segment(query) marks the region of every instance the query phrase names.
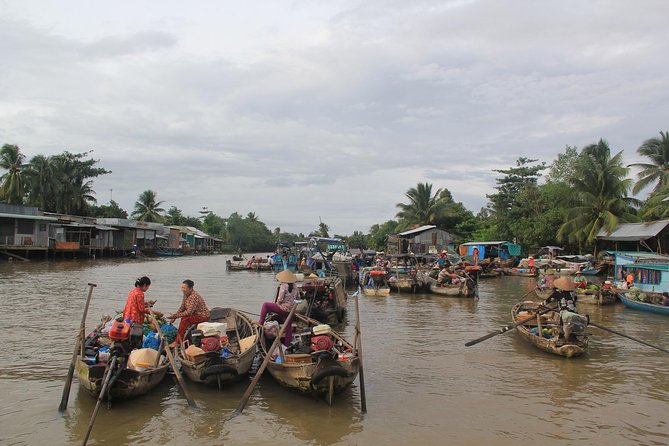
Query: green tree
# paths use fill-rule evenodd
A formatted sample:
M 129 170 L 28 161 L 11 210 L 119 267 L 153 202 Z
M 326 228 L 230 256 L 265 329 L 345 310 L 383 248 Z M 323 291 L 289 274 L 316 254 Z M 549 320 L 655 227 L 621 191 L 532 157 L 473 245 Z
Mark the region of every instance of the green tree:
M 166 213 L 166 217 L 165 224 L 171 226 L 171 225 L 178 226 L 184 226 L 186 217 L 183 215 L 182 211 L 175 206 L 171 206 Z
M 564 153 L 560 153 L 550 166 L 545 181 L 555 183 L 560 182 L 567 183 L 574 175 L 576 171 L 576 164 L 579 156 L 577 147 L 567 145 L 565 149 Z
M 399 222 L 393 220 L 389 220 L 381 224 L 376 224 L 371 227 L 369 233 L 369 248 L 380 250 L 386 250 L 388 236 L 398 232 Z
M 636 194 L 651 184 L 656 184 L 652 192 L 658 192 L 663 188 L 669 187 L 669 132 L 664 132 L 660 131 L 660 138 L 651 138 L 645 141 L 637 150 L 638 154 L 647 158 L 652 162 L 648 163 L 636 163 L 629 165 L 642 168 L 638 175 L 639 179 L 634 186 L 633 193 Z
M 50 206 L 56 202 L 56 196 L 59 186 L 54 174 L 50 158 L 43 155 L 36 155 L 30 160 L 29 167 L 27 171 L 28 183 L 28 194 L 27 201 L 28 205 L 35 206 L 43 210 L 49 210 Z
M 489 195 L 490 203 L 489 209 L 491 221 L 487 223 L 488 235 L 494 239 L 509 240 L 514 240 L 525 247 L 536 244 L 536 237 L 528 235 L 527 230 L 532 227 L 533 222 L 542 211 L 542 203 L 536 201 L 539 197 L 538 180 L 542 171 L 547 168 L 545 163 L 535 164 L 539 160 L 520 157 L 516 162 L 516 166 L 508 169 L 493 170 L 505 175 L 501 178 L 496 179 L 498 193 Z M 489 231 L 494 228 L 494 232 Z
M 592 246 L 599 231 L 603 228 L 611 232 L 621 223 L 639 221 L 632 206 L 639 204 L 638 200 L 627 196 L 633 181 L 626 176 L 630 170 L 622 165 L 622 151 L 611 157 L 609 145 L 602 139 L 596 144 L 592 144 L 584 148 L 579 156 L 576 171 L 569 182 L 578 198 L 578 204 L 568 210 L 567 219 L 558 232 L 558 240 L 574 242 L 586 247 Z
M 350 248 L 367 249 L 369 243 L 368 241 L 369 237 L 360 231 L 355 230 L 352 235 L 345 237 L 345 239 L 349 247 Z
M 78 215 L 85 215 L 89 213 L 90 205 L 96 202 L 92 179 L 112 172 L 95 165 L 100 161 L 92 158 L 87 159 L 92 152 L 72 153 L 66 151 L 61 154 L 50 157 L 49 162 L 53 179 L 55 183 L 54 192 L 55 201 L 47 204 L 46 210 L 53 212 Z
M 132 217 L 140 221 L 151 222 L 163 222 L 165 219 L 162 214 L 166 211 L 159 206 L 164 202 L 162 201 L 156 201 L 157 197 L 157 193 L 151 190 L 147 190 L 140 194 L 138 199 L 135 203 L 135 208 L 132 214 Z
M 96 217 L 109 218 L 113 218 L 128 219 L 128 212 L 121 208 L 117 202 L 111 199 L 108 205 L 94 206 L 92 210 L 92 215 Z
M 9 204 L 23 204 L 25 192 L 25 181 L 22 174 L 26 166 L 24 165 L 25 155 L 21 153 L 21 149 L 17 145 L 4 144 L 0 150 L 0 167 L 8 171 L 0 178 L 0 199 Z
M 420 225 L 435 224 L 442 213 L 443 207 L 442 203 L 439 198 L 442 189 L 438 189 L 433 196 L 432 191 L 432 184 L 426 183 L 419 183 L 415 188 L 411 188 L 405 193 L 405 197 L 409 199 L 409 203 L 397 203 L 396 207 L 400 209 L 396 215 L 398 217 L 401 229 L 409 228 L 413 225 Z
M 640 208 L 638 214 L 643 221 L 650 221 L 669 218 L 669 186 L 664 186 L 657 191 L 652 193 L 643 203 Z
M 217 215 L 213 212 L 209 212 L 203 220 L 203 231 L 210 235 L 211 235 L 225 239 L 226 225 L 226 221 L 221 217 Z

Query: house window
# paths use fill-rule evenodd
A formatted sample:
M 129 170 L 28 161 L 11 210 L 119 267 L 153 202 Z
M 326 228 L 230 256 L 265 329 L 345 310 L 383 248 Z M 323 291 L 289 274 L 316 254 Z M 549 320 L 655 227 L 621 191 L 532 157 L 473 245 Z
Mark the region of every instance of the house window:
M 20 219 L 19 221 L 18 219 L 18 224 L 17 233 L 22 234 L 34 234 L 34 228 L 35 226 L 34 221 L 30 220 L 26 220 Z
M 39 226 L 39 231 L 42 232 L 46 232 L 47 230 L 47 225 L 44 223 L 40 223 Z

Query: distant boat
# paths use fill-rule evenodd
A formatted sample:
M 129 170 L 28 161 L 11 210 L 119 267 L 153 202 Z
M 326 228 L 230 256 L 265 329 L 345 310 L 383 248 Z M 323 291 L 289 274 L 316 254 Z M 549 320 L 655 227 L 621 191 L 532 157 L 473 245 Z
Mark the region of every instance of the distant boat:
M 183 251 L 179 248 L 174 248 L 165 247 L 161 248 L 157 248 L 154 253 L 158 256 L 181 256 L 183 255 Z

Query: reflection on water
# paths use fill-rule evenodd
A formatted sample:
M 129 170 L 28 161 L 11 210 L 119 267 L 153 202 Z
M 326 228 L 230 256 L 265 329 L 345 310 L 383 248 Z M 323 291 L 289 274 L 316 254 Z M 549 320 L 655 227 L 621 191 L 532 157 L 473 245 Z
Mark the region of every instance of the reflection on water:
M 534 278 L 505 277 L 482 281 L 479 299 L 446 298 L 430 294 L 397 293 L 385 298 L 360 297 L 368 414 L 360 415 L 360 390 L 357 383 L 335 398 L 332 408 L 320 400 L 287 392 L 264 375 L 242 415 L 226 422 L 246 389 L 247 379 L 220 390 L 189 384 L 199 409 L 189 408 L 174 378 L 170 376 L 152 393 L 132 401 L 115 403 L 110 410 L 103 406 L 93 429 L 91 444 L 258 444 L 270 442 L 275 445 L 478 444 L 516 445 L 524 441 L 544 444 L 669 444 L 669 429 L 665 415 L 669 392 L 668 355 L 590 326 L 592 342 L 585 356 L 569 360 L 538 351 L 510 332 L 468 348 L 463 343 L 510 323 L 510 309 L 517 300 L 533 299 Z M 96 402 L 74 382 L 67 413 L 61 415 L 56 411 L 90 282 L 96 284 L 86 326 L 91 329 L 103 315 L 123 308 L 126 296 L 138 276 L 149 275 L 153 283 L 146 297 L 158 300 L 156 309 L 172 312 L 180 305 L 179 284 L 188 277 L 211 306 L 231 306 L 257 314 L 262 302 L 273 298 L 277 286 L 271 273 L 225 271 L 225 256 L 143 260 L 115 260 L 0 263 L 5 311 L 0 316 L 4 346 L 0 350 L 0 443 L 16 445 L 80 443 Z M 619 305 L 603 307 L 590 305 L 579 308 L 596 322 L 669 349 L 667 317 L 631 311 Z M 351 298 L 344 334 L 353 340 L 356 308 Z

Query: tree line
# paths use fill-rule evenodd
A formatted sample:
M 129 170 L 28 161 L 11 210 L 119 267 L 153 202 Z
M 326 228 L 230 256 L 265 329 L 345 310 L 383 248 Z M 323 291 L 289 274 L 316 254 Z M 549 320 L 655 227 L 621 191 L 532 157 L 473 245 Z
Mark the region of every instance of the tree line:
M 496 180 L 495 193 L 487 195 L 488 204 L 475 215 L 460 202 L 456 202 L 448 188 L 434 189 L 431 183 L 419 183 L 405 193 L 405 202 L 396 203 L 396 219 L 372 225 L 367 233 L 356 231 L 349 235 L 331 235 L 345 239 L 352 248 L 384 249 L 389 235 L 421 225 L 432 224 L 452 232 L 462 239 L 479 241 L 504 240 L 514 241 L 530 251 L 544 245 L 561 244 L 569 251 L 583 253 L 593 249 L 596 235 L 603 228 L 611 232 L 620 223 L 650 221 L 669 217 L 669 132 L 660 132 L 660 137 L 646 139 L 636 152 L 647 161 L 626 166 L 622 163 L 622 150 L 613 154 L 605 139 L 579 149 L 568 145 L 550 164 L 522 156 L 510 168 L 494 170 L 500 175 Z M 39 154 L 27 161 L 18 146 L 5 144 L 0 151 L 0 167 L 6 171 L 0 178 L 0 202 L 35 206 L 45 211 L 86 216 L 128 218 L 128 213 L 112 200 L 106 205 L 97 206 L 92 179 L 112 172 L 97 166 L 98 160 L 90 158 L 92 151 L 74 154 L 66 151 L 61 154 L 48 157 Z M 330 227 L 322 222 L 309 234 L 292 234 L 276 228 L 271 232 L 253 211 L 244 216 L 236 212 L 225 218 L 203 207 L 199 216 L 187 216 L 175 206 L 165 210 L 155 191 L 147 190 L 139 195 L 130 217 L 141 221 L 158 222 L 168 225 L 193 226 L 221 239 L 229 250 L 256 251 L 271 250 L 278 241 L 299 241 L 311 236 L 330 237 Z M 647 188 L 652 188 L 645 201 L 632 197 Z M 636 183 L 629 177 L 631 166 L 640 168 Z

